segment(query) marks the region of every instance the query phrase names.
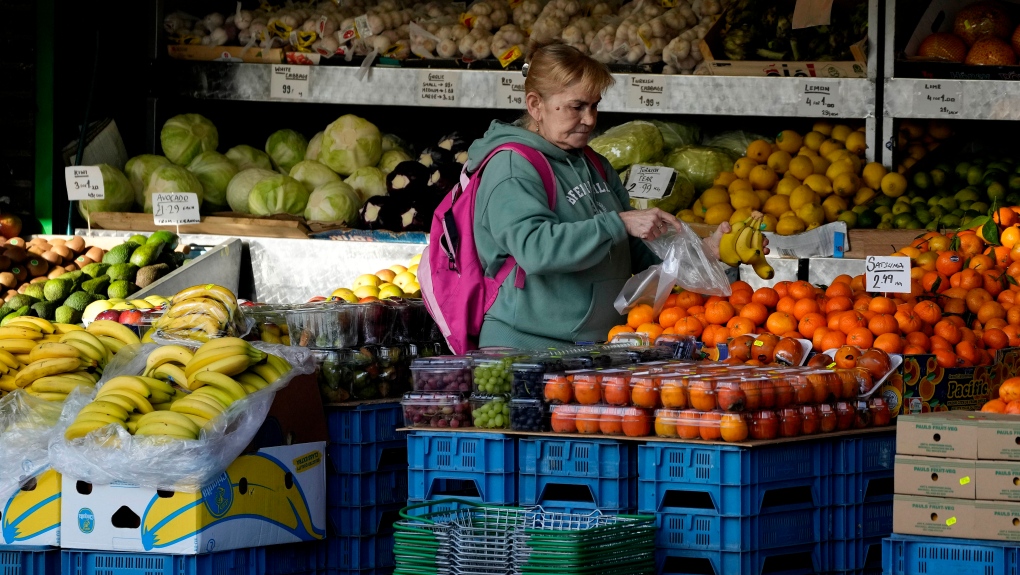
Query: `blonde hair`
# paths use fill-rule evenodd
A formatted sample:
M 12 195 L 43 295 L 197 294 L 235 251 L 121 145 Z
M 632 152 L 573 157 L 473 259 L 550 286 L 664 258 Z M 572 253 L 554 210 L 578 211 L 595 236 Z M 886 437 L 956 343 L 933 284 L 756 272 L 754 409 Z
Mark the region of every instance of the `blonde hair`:
M 593 95 L 600 95 L 613 84 L 614 80 L 608 68 L 603 64 L 584 54 L 576 48 L 560 42 L 544 44 L 532 43 L 529 47 L 526 59 L 528 67 L 525 83 L 525 93 L 536 93 L 543 98 L 549 97 L 578 82 L 584 90 Z

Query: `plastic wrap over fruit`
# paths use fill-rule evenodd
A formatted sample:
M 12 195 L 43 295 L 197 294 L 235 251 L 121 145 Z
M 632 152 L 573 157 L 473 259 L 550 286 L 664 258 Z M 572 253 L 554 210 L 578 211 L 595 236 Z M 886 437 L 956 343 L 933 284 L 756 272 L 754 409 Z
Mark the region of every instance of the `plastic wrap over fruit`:
M 62 404 L 34 397 L 20 390 L 16 390 L 0 399 L 0 502 L 5 502 L 28 480 L 49 466 L 48 443 L 57 430 L 57 425 L 61 415 Z
M 66 440 L 65 433 L 83 407 L 93 400 L 94 393 L 87 394 L 76 391 L 69 395 L 54 434 L 50 434 L 49 453 L 51 466 L 61 473 L 90 483 L 103 485 L 122 482 L 147 488 L 195 493 L 216 479 L 248 446 L 262 425 L 279 390 L 287 386 L 297 375 L 314 373 L 315 363 L 311 351 L 305 348 L 253 342 L 253 346 L 261 351 L 281 357 L 291 365 L 291 369 L 268 386 L 231 403 L 223 412 L 204 425 L 197 440 L 184 440 L 161 436 L 134 436 L 122 427 L 110 424 L 77 439 Z M 123 349 L 107 367 L 96 389 L 100 391 L 105 383 L 117 376 L 142 374 L 149 354 L 159 346 L 146 344 Z

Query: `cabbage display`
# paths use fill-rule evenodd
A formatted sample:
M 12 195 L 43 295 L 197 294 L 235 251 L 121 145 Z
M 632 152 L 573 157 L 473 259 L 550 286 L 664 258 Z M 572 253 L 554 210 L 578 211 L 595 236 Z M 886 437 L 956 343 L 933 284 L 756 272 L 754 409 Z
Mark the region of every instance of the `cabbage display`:
M 404 161 L 412 160 L 413 159 L 408 153 L 401 149 L 395 149 L 383 152 L 380 160 L 377 166 L 383 173 L 388 175 L 397 165 Z
M 165 123 L 160 133 L 160 137 L 163 153 L 172 163 L 183 166 L 188 164 L 203 151 L 214 150 L 218 147 L 218 132 L 214 124 L 206 118 L 198 114 L 182 114 L 171 118 Z
M 756 134 L 737 130 L 724 132 L 719 133 L 705 139 L 702 143 L 707 146 L 715 147 L 724 149 L 736 158 L 743 157 L 749 145 L 752 141 L 760 139 L 771 143 L 774 139 Z
M 308 191 L 302 183 L 288 176 L 278 174 L 258 181 L 251 190 L 248 197 L 248 207 L 250 214 L 258 216 L 267 216 L 277 214 L 303 215 L 310 195 Z
M 375 125 L 359 117 L 348 114 L 339 118 L 327 127 L 323 136 L 318 160 L 334 171 L 344 176 L 349 176 L 362 167 L 374 166 L 379 162 L 382 152 L 381 134 Z
M 621 170 L 631 165 L 654 161 L 663 153 L 663 138 L 657 126 L 649 122 L 640 120 L 630 122 L 611 128 L 601 135 L 591 140 L 589 144 L 594 150 L 607 158 L 615 170 Z
M 151 175 L 157 168 L 171 163 L 166 157 L 157 155 L 144 154 L 132 158 L 128 160 L 125 166 L 125 173 L 129 180 L 134 193 L 135 203 L 139 206 L 144 206 L 144 190 Z
M 273 170 L 271 159 L 266 153 L 251 146 L 245 145 L 234 146 L 224 154 L 236 165 L 239 171 L 255 168 L 266 170 Z
M 664 165 L 674 168 L 681 175 L 685 175 L 693 184 L 699 192 L 709 188 L 719 173 L 732 170 L 734 158 L 724 149 L 705 146 L 684 146 L 669 153 L 663 161 Z
M 251 213 L 249 207 L 249 196 L 252 189 L 256 184 L 264 179 L 275 177 L 279 174 L 270 170 L 255 168 L 250 168 L 241 171 L 235 176 L 231 180 L 227 187 L 226 196 L 227 202 L 233 212 L 247 214 Z
M 159 193 L 176 193 L 189 192 L 197 194 L 200 207 L 203 201 L 203 186 L 199 179 L 184 167 L 170 164 L 159 168 L 153 172 L 145 189 L 144 211 L 151 214 L 153 210 L 153 195 Z
M 325 184 L 315 189 L 311 194 L 304 212 L 305 219 L 309 221 L 322 222 L 342 222 L 346 224 L 352 224 L 357 221 L 358 213 L 362 203 L 356 191 L 346 184 L 340 181 Z
M 265 151 L 272 160 L 275 167 L 283 174 L 289 174 L 292 167 L 305 158 L 308 142 L 302 135 L 293 130 L 285 129 L 277 131 L 270 135 L 265 144 Z
M 324 132 L 320 131 L 312 137 L 307 146 L 304 159 L 307 160 L 317 160 L 320 152 L 322 139 Z
M 663 139 L 663 147 L 666 152 L 682 146 L 699 144 L 701 139 L 701 131 L 699 126 L 692 124 L 684 124 L 655 120 L 649 120 L 658 128 Z
M 98 164 L 103 179 L 104 191 L 104 200 L 86 200 L 77 202 L 79 213 L 87 219 L 92 212 L 122 212 L 129 211 L 135 203 L 135 197 L 132 185 L 127 176 L 117 168 L 104 164 Z
M 382 171 L 374 167 L 364 167 L 358 169 L 349 177 L 343 181 L 357 192 L 362 203 L 371 197 L 387 195 L 386 176 Z
M 342 181 L 340 177 L 326 166 L 315 160 L 304 160 L 293 166 L 290 171 L 290 176 L 305 185 L 306 189 L 310 192 L 323 185 L 329 183 Z
M 232 178 L 238 173 L 238 168 L 231 160 L 224 155 L 214 151 L 207 151 L 196 156 L 188 166 L 188 170 L 192 172 L 202 184 L 203 192 L 203 201 L 214 206 L 222 207 L 227 205 L 226 196 L 227 187 Z

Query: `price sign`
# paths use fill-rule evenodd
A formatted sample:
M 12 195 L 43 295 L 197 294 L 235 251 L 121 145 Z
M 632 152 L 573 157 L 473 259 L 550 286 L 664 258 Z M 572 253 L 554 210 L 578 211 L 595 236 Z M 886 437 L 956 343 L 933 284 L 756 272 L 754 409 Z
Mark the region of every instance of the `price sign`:
M 102 174 L 98 166 L 73 166 L 65 168 L 65 182 L 68 199 L 72 201 L 89 200 L 101 200 L 105 198 L 105 192 Z
M 503 73 L 498 76 L 496 91 L 496 107 L 500 108 L 517 109 L 521 109 L 525 108 L 525 96 L 524 85 L 525 79 L 521 73 Z
M 460 76 L 458 72 L 442 70 L 420 70 L 418 78 L 418 99 L 419 105 L 430 106 L 460 106 L 459 86 L 460 82 Z
M 364 39 L 372 36 L 374 34 L 368 18 L 367 14 L 364 14 L 355 18 L 355 26 L 359 37 Z
M 153 215 L 155 225 L 162 226 L 193 224 L 200 224 L 198 194 L 189 192 L 179 193 L 157 193 L 153 195 Z
M 633 75 L 628 78 L 627 88 L 627 104 L 629 108 L 634 109 L 657 111 L 663 109 L 666 94 L 664 78 L 647 75 Z
M 657 200 L 662 198 L 671 190 L 676 177 L 676 171 L 669 167 L 633 165 L 630 171 L 627 183 L 625 187 L 632 198 Z
M 914 112 L 933 117 L 946 118 L 959 116 L 963 108 L 963 93 L 959 83 L 955 82 L 925 81 L 915 95 L 914 104 Z
M 866 261 L 866 269 L 865 280 L 867 292 L 907 293 L 911 292 L 911 272 L 910 259 L 906 257 L 874 256 L 867 256 Z
M 822 82 L 815 80 L 808 80 L 803 83 L 797 106 L 798 115 L 806 116 L 840 117 L 842 112 L 842 98 L 839 92 L 839 85 L 834 83 Z
M 273 65 L 270 86 L 270 99 L 302 100 L 310 97 L 310 86 L 309 82 L 310 66 L 279 65 Z

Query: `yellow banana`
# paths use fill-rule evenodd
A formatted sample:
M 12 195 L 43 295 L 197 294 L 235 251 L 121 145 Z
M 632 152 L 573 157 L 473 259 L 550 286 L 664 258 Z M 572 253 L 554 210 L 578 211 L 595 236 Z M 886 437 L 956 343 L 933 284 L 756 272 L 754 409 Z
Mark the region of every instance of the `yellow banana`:
M 53 323 L 54 333 L 62 335 L 74 331 L 85 331 L 83 327 L 74 324 L 58 323 Z
M 258 390 L 269 386 L 271 384 L 257 374 L 250 371 L 246 371 L 234 377 L 236 380 L 243 385 L 250 385 Z
M 719 243 L 720 260 L 724 263 L 733 267 L 737 266 L 741 263 L 739 256 L 736 252 L 735 242 L 740 230 L 744 227 L 744 223 L 739 223 L 733 226 L 733 230 L 723 235 Z
M 99 390 L 97 397 L 123 389 L 131 391 L 146 399 L 151 396 L 151 390 L 146 384 L 132 376 L 118 376 L 107 381 Z
M 757 224 L 758 220 L 754 219 L 750 225 L 742 229 L 735 242 L 735 248 L 738 255 L 743 263 L 748 263 L 754 260 L 754 259 L 759 252 L 755 251 L 751 245 L 751 240 L 755 230 L 754 229 Z
M 96 362 L 101 365 L 105 364 L 107 360 L 107 349 L 97 340 L 99 347 L 95 347 L 88 343 L 82 340 L 68 339 L 64 339 L 62 344 L 70 346 L 76 349 L 80 356 L 84 357 Z
M 146 371 L 151 371 L 160 366 L 167 363 L 174 363 L 182 367 L 187 365 L 193 358 L 193 354 L 188 348 L 178 345 L 165 345 L 158 348 L 149 354 L 146 363 Z
M 110 424 L 99 421 L 86 421 L 82 422 L 76 422 L 70 425 L 65 432 L 65 438 L 68 440 L 72 440 L 84 437 L 90 433 L 105 427 Z
M 232 395 L 220 389 L 213 386 L 203 386 L 195 390 L 190 397 L 203 397 L 203 396 L 212 398 L 224 408 L 229 407 L 234 401 Z
M 124 425 L 124 420 L 110 415 L 98 412 L 85 412 L 87 413 L 82 413 L 75 419 L 75 423 L 79 423 L 89 421 L 94 421 L 101 422 L 105 425 L 112 424 L 122 426 Z
M 182 368 L 172 363 L 166 363 L 155 368 L 150 374 L 151 377 L 174 383 L 183 387 L 187 385 L 187 378 Z
M 134 410 L 142 414 L 151 412 L 154 408 L 148 399 L 140 394 L 125 388 L 112 391 L 105 395 L 100 395 L 107 385 L 104 385 L 97 395 L 97 399 L 100 397 L 105 398 L 111 395 L 117 395 L 121 397 L 132 404 Z
M 150 326 L 145 332 L 142 337 L 141 340 L 142 343 L 155 343 L 152 337 L 156 330 L 156 326 Z
M 33 362 L 43 359 L 62 358 L 80 358 L 81 354 L 78 349 L 67 344 L 57 343 L 43 343 L 34 347 L 29 354 L 30 361 Z
M 35 326 L 32 328 L 45 334 L 52 334 L 55 332 L 55 328 L 53 324 L 47 320 L 32 316 L 20 316 L 8 322 L 7 326 Z
M 162 328 L 158 328 L 158 332 L 164 337 L 190 340 L 202 342 L 207 342 L 212 340 L 218 333 L 218 331 L 213 332 L 210 334 L 203 330 L 186 330 Z
M 211 317 L 222 325 L 230 321 L 231 314 L 223 304 L 219 301 L 207 298 L 197 298 L 184 301 L 170 308 L 166 313 L 167 319 L 174 319 L 188 315 L 195 314 L 203 314 Z
M 189 381 L 195 389 L 207 385 L 214 387 L 223 391 L 229 395 L 236 401 L 242 399 L 248 395 L 239 384 L 229 376 L 217 372 L 207 371 L 203 371 L 195 374 Z
M 8 368 L 13 369 L 20 369 L 22 365 L 11 353 L 6 351 L 0 350 L 0 362 Z
M 39 340 L 43 338 L 43 335 L 40 331 L 24 327 L 7 325 L 8 326 L 0 327 L 0 339 L 26 339 Z
M 197 373 L 209 371 L 219 373 L 230 376 L 233 376 L 243 372 L 248 369 L 250 361 L 248 356 L 242 355 L 226 356 L 192 371 L 189 376 L 189 380 L 194 378 Z M 188 371 L 186 368 L 185 372 L 187 375 Z
M 270 354 L 267 354 L 267 362 L 275 368 L 282 376 L 291 370 L 292 368 L 291 364 L 281 357 Z
M 158 391 L 169 396 L 173 396 L 176 391 L 173 386 L 163 381 L 156 378 L 144 376 L 133 376 L 148 386 L 154 391 Z
M 97 383 L 99 378 L 96 374 L 83 371 L 77 371 L 64 374 L 60 376 L 71 379 L 76 379 L 87 384 L 93 384 Z
M 152 405 L 154 412 L 163 411 L 169 411 L 171 406 L 173 402 L 167 401 L 160 403 L 153 403 Z
M 76 379 L 71 379 L 60 376 L 50 376 L 42 378 L 36 380 L 26 388 L 39 392 L 59 393 L 68 394 L 80 386 L 94 387 L 94 384 L 88 384 Z
M 3 350 L 15 355 L 22 354 L 29 354 L 36 344 L 35 340 L 27 339 L 7 339 L 3 340 L 0 340 L 0 350 Z
M 222 324 L 212 317 L 204 314 L 195 313 L 175 318 L 161 319 L 158 325 L 161 329 L 174 330 L 200 330 L 210 335 L 218 334 L 222 329 Z
M 122 324 L 109 320 L 97 320 L 89 324 L 87 331 L 98 337 L 103 336 L 112 338 L 122 342 L 123 345 L 139 344 L 140 340 L 133 330 Z
M 104 347 L 108 352 L 110 354 L 117 354 L 121 349 L 127 345 L 118 339 L 107 336 L 98 336 L 98 338 L 102 343 Z
M 133 435 L 136 433 L 138 426 L 137 421 L 128 421 L 124 423 L 128 432 Z
M 48 392 L 32 389 L 31 385 L 24 388 L 24 391 L 29 395 L 49 401 L 57 401 L 61 402 L 65 401 L 67 397 L 67 393 L 59 392 Z
M 774 269 L 767 262 L 765 256 L 760 256 L 752 262 L 752 266 L 756 274 L 762 279 L 769 280 L 774 277 Z
M 164 436 L 186 440 L 193 440 L 197 439 L 197 433 L 193 432 L 189 429 L 176 425 L 158 422 L 149 424 L 143 426 L 140 421 L 134 435 L 139 436 Z
M 170 410 L 178 413 L 194 415 L 200 417 L 210 420 L 222 413 L 223 407 L 217 403 L 210 397 L 208 401 L 201 399 L 189 397 L 181 400 L 175 401 L 171 406 Z
M 194 424 L 198 426 L 201 431 L 210 420 L 210 419 L 196 415 L 188 413 L 182 413 L 183 416 L 191 420 Z
M 185 374 L 190 378 L 196 372 L 207 369 L 207 367 L 220 361 L 226 359 L 232 360 L 231 365 L 237 365 L 244 363 L 245 367 L 239 371 L 244 371 L 252 362 L 251 357 L 246 354 L 246 348 L 241 346 L 236 346 L 232 348 L 222 348 L 202 355 L 198 355 L 184 367 Z
M 118 394 L 110 394 L 94 401 L 84 406 L 79 413 L 95 412 L 102 413 L 123 420 L 127 419 L 134 409 L 134 404 L 126 398 Z
M 24 387 L 36 380 L 42 377 L 76 371 L 79 369 L 81 361 L 77 358 L 55 358 L 51 359 L 44 359 L 31 363 L 21 370 L 15 378 L 16 383 L 20 387 Z
M 261 377 L 266 381 L 272 383 L 277 381 L 282 375 L 271 365 L 267 363 L 253 366 L 249 370 Z
M 15 382 L 14 377 L 10 375 L 4 375 L 0 377 L 0 391 L 9 392 L 19 389 Z
M 138 421 L 139 428 L 145 427 L 151 424 L 163 423 L 170 425 L 175 425 L 189 430 L 197 436 L 201 428 L 190 419 L 182 414 L 171 411 L 156 411 L 143 415 Z
M 52 334 L 48 335 L 44 335 L 41 339 L 37 340 L 37 343 L 59 343 L 62 336 L 59 334 Z
M 199 298 L 208 298 L 213 299 L 221 303 L 226 309 L 232 313 L 237 310 L 237 300 L 233 293 L 223 287 L 212 284 L 207 284 L 187 288 L 175 294 L 171 301 L 171 308 L 175 305 L 184 301 Z

